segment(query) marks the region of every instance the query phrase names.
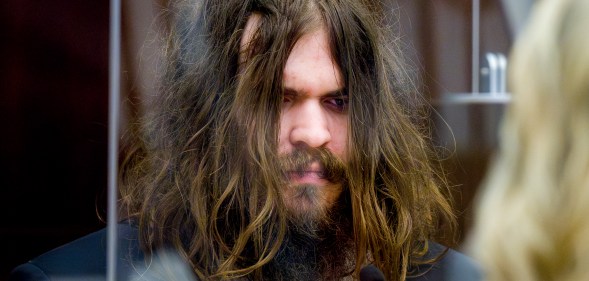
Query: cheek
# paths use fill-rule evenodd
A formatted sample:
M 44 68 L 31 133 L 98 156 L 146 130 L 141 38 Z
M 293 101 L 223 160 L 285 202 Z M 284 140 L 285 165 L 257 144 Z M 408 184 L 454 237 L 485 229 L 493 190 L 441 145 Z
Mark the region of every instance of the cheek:
M 281 113 L 280 120 L 278 138 L 278 153 L 279 155 L 288 153 L 290 150 L 288 147 L 289 142 L 288 139 L 288 134 L 287 123 L 285 119 Z
M 332 140 L 331 149 L 333 153 L 339 157 L 346 163 L 348 159 L 347 153 L 348 133 L 348 129 L 347 118 L 342 118 L 338 119 L 334 123 L 332 134 Z

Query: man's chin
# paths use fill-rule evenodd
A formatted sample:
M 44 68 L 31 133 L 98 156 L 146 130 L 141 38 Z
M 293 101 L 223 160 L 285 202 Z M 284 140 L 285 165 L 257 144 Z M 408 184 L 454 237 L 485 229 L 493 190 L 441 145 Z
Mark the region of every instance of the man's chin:
M 329 208 L 327 200 L 323 199 L 318 189 L 322 187 L 311 185 L 301 185 L 294 187 L 290 187 L 291 190 L 285 195 L 285 202 L 291 223 L 298 228 L 302 228 L 311 231 L 315 230 L 321 224 L 327 222 Z

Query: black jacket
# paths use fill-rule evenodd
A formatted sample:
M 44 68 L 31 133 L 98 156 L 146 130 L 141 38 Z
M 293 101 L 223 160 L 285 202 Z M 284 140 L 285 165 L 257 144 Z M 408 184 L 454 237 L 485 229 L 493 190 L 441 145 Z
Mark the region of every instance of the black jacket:
M 10 275 L 9 281 L 35 281 L 50 280 L 54 281 L 69 280 L 106 280 L 106 229 L 103 229 L 50 251 L 30 261 L 15 268 Z M 118 249 L 117 280 L 169 280 L 171 276 L 163 277 L 151 274 L 153 268 L 158 268 L 160 262 L 156 261 L 146 264 L 143 254 L 139 248 L 137 228 L 121 222 L 118 226 Z M 469 258 L 455 251 L 450 249 L 439 262 L 432 265 L 424 265 L 413 269 L 417 276 L 407 278 L 407 280 L 418 281 L 444 281 L 448 280 L 465 281 L 473 281 L 483 279 L 478 266 Z M 179 263 L 173 267 L 175 280 L 193 280 L 188 269 Z M 445 247 L 431 242 L 430 250 L 427 256 L 434 256 L 444 251 Z M 163 262 L 174 260 L 167 257 Z

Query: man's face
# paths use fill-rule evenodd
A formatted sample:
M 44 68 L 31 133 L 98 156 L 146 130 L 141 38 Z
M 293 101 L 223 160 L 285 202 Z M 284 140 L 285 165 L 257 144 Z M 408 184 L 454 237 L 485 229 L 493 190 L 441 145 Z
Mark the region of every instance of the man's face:
M 347 161 L 346 148 L 348 133 L 348 97 L 343 95 L 344 86 L 339 68 L 333 61 L 325 28 L 319 28 L 302 36 L 295 45 L 287 60 L 283 75 L 284 95 L 280 118 L 279 155 L 297 165 L 287 165 L 286 175 L 288 183 L 283 192 L 283 199 L 290 212 L 296 217 L 308 217 L 312 219 L 319 219 L 332 207 L 343 190 L 341 176 L 338 181 L 325 175 L 332 171 L 326 171 L 326 162 L 319 159 L 337 158 L 341 164 Z M 246 26 L 244 38 L 248 38 L 254 22 L 258 20 L 256 16 L 252 16 Z M 316 154 L 327 155 L 319 158 Z
M 301 37 L 295 45 L 288 59 L 284 70 L 283 83 L 285 90 L 281 115 L 279 141 L 279 155 L 287 155 L 297 151 L 306 151 L 323 148 L 345 162 L 346 154 L 348 111 L 348 97 L 342 95 L 343 87 L 342 77 L 339 68 L 333 61 L 328 43 L 327 34 L 323 27 Z M 330 209 L 338 198 L 342 190 L 342 182 L 332 182 L 325 177 L 324 165 L 316 159 L 311 161 L 305 166 L 296 171 L 287 171 L 289 184 L 284 193 L 284 200 L 288 208 L 296 215 L 312 215 Z

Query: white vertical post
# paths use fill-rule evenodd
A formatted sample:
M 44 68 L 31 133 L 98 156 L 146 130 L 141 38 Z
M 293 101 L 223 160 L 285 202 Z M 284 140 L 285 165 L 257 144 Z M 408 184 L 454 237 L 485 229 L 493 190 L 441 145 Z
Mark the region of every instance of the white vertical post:
M 472 93 L 476 95 L 479 93 L 479 75 L 480 43 L 480 0 L 473 0 L 472 7 Z
M 121 15 L 121 5 L 120 0 L 110 0 L 110 14 L 109 71 L 109 122 L 108 145 L 108 172 L 107 227 L 107 281 L 115 281 L 117 269 L 117 199 L 118 191 L 117 187 L 119 122 L 120 94 L 120 59 Z

